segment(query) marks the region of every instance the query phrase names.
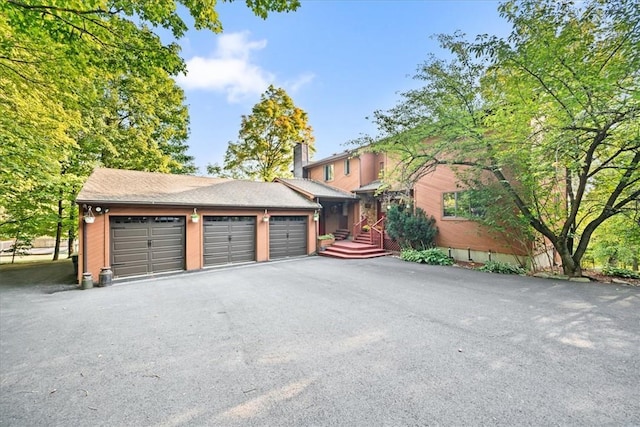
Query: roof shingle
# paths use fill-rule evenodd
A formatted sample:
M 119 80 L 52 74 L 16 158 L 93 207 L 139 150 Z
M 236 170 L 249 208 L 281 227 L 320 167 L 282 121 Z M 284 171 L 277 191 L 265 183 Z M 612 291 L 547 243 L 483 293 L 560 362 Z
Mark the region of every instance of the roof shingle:
M 354 194 L 325 184 L 311 179 L 295 178 L 277 178 L 277 181 L 284 183 L 294 189 L 298 189 L 304 193 L 311 195 L 315 198 L 338 199 L 358 199 L 358 196 Z
M 156 173 L 102 168 L 97 168 L 87 180 L 77 198 L 77 203 L 113 203 L 151 205 L 218 206 L 223 207 L 315 209 L 321 207 L 316 203 L 307 199 L 282 183 L 272 182 L 260 182 Z

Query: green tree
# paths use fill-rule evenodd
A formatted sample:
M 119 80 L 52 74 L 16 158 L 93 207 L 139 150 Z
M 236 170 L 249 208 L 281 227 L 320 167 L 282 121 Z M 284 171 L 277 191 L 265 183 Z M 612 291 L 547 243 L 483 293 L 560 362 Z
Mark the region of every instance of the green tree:
M 640 211 L 633 212 L 629 211 L 626 214 L 618 215 L 607 220 L 593 233 L 592 243 L 589 248 L 588 255 L 595 261 L 604 266 L 608 265 L 614 267 L 621 266 L 626 268 L 630 266 L 633 270 L 637 271 L 640 258 Z
M 95 166 L 102 166 L 180 173 L 194 173 L 193 159 L 187 154 L 188 115 L 183 93 L 171 77 L 186 69 L 176 43 L 163 44 L 152 28 L 165 28 L 177 39 L 184 35 L 187 26 L 176 10 L 180 4 L 192 15 L 194 28 L 220 32 L 222 27 L 215 9 L 216 0 L 145 2 L 134 0 L 91 0 L 80 2 L 68 0 L 51 0 L 44 2 L 8 0 L 0 3 L 0 235 L 7 237 L 56 234 L 58 242 L 64 230 L 73 239 L 77 222 L 74 203 L 75 194 Z M 295 10 L 299 5 L 299 0 L 247 0 L 246 5 L 263 19 L 272 11 L 280 12 Z
M 303 141 L 308 144 L 310 150 L 314 151 L 312 129 L 308 124 L 307 114 L 301 109 L 295 106 L 292 100 L 283 89 L 270 85 L 259 101 L 252 109 L 252 114 L 242 117 L 241 128 L 239 132 L 239 141 L 229 143 L 225 156 L 223 167 L 216 164 L 208 166 L 208 172 L 213 175 L 270 181 L 277 177 L 290 177 L 293 160 L 293 150 L 296 143 Z
M 375 117 L 382 136 L 376 149 L 395 153 L 402 163 L 402 176 L 413 182 L 442 164 L 457 168 L 461 180 L 471 185 L 480 183 L 488 177 L 499 184 L 511 203 L 527 223 L 551 242 L 561 257 L 565 275 L 581 276 L 581 262 L 593 233 L 606 220 L 620 213 L 640 197 L 640 11 L 634 0 L 611 2 L 589 0 L 575 6 L 569 1 L 525 0 L 507 2 L 499 6 L 500 14 L 514 25 L 507 40 L 482 35 L 472 43 L 464 41 L 462 35 L 441 36 L 440 41 L 453 55 L 449 62 L 432 57 L 419 68 L 416 78 L 424 83 L 424 87 L 404 93 L 398 106 L 386 112 L 377 111 Z

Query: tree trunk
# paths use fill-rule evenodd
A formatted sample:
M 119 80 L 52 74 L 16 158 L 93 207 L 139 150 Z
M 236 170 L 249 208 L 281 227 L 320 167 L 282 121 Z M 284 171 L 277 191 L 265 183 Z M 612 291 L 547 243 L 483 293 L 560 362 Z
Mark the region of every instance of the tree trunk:
M 18 250 L 18 244 L 20 235 L 19 232 L 16 236 L 13 247 L 12 257 L 11 261 L 11 265 L 15 263 L 15 257 Z
M 76 209 L 74 209 L 73 202 L 69 210 L 70 226 L 68 230 L 68 258 L 74 253 L 74 244 L 76 236 L 76 214 L 75 216 Z
M 62 224 L 63 217 L 62 219 L 63 211 L 63 201 L 61 197 L 58 201 L 58 208 L 57 223 L 55 240 L 55 244 L 53 257 L 53 261 L 59 260 L 60 246 L 61 238 L 63 222 Z
M 554 245 L 560 256 L 562 261 L 563 273 L 568 276 L 573 277 L 582 277 L 582 271 L 579 260 L 577 263 L 573 257 L 566 244 L 562 242 L 554 242 Z

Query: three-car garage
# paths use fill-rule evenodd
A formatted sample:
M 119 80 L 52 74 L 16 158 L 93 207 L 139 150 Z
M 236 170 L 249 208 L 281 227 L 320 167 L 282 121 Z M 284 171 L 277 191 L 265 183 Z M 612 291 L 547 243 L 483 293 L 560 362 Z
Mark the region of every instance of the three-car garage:
M 88 272 L 96 280 L 100 271 L 110 265 L 115 279 L 129 277 L 140 277 L 176 271 L 191 271 L 233 264 L 266 261 L 313 254 L 316 250 L 317 214 L 321 204 L 279 182 L 260 182 L 110 169 L 95 169 L 83 187 L 77 199 L 82 226 L 80 230 L 79 279 Z

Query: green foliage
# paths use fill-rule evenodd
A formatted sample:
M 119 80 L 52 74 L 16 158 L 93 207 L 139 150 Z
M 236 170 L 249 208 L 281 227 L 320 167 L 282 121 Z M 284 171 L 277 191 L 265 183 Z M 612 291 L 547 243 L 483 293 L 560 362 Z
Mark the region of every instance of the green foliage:
M 549 0 L 513 0 L 501 4 L 498 12 L 514 26 L 508 39 L 484 35 L 469 43 L 460 34 L 439 36 L 441 45 L 450 51 L 453 59 L 449 61 L 431 57 L 420 66 L 415 77 L 423 86 L 405 92 L 399 105 L 387 111 L 377 111 L 374 118 L 381 132 L 374 150 L 389 152 L 400 160 L 402 178 L 414 183 L 440 165 L 454 167 L 463 183 L 469 185 L 494 183 L 501 188 L 505 213 L 516 212 L 528 226 L 548 239 L 561 257 L 565 275 L 581 276 L 580 262 L 594 232 L 606 219 L 618 215 L 640 198 L 640 156 L 638 136 L 640 132 L 640 25 L 640 11 L 635 0 L 574 2 Z M 505 218 L 499 218 L 493 222 L 501 227 Z
M 640 279 L 640 273 L 630 270 L 622 268 L 607 266 L 602 269 L 602 273 L 608 276 L 622 277 L 625 278 Z
M 330 234 L 326 234 L 318 236 L 318 240 L 331 240 L 335 238 L 333 234 L 329 233 Z
M 435 225 L 435 220 L 432 216 L 428 217 L 422 209 L 418 208 L 414 211 L 411 206 L 394 204 L 388 209 L 385 222 L 385 226 L 387 234 L 404 248 L 423 249 L 429 248 L 434 245 L 436 236 L 438 231 Z
M 251 115 L 243 116 L 238 142 L 229 142 L 222 167 L 216 164 L 207 166 L 209 174 L 225 177 L 242 178 L 269 182 L 278 177 L 290 177 L 293 160 L 293 150 L 296 143 L 303 141 L 308 144 L 310 150 L 314 151 L 312 128 L 307 124 L 308 119 L 307 114 L 302 110 L 294 105 L 293 101 L 284 90 L 270 85 L 266 92 L 261 96 L 261 100 L 253 107 Z
M 186 144 L 189 119 L 183 91 L 176 84 L 173 77 L 186 69 L 177 44 L 164 44 L 152 28 L 166 28 L 175 38 L 183 36 L 188 27 L 177 12 L 179 4 L 192 15 L 194 28 L 220 32 L 222 27 L 215 9 L 217 0 L 172 0 L 151 2 L 135 0 L 51 0 L 42 2 L 8 0 L 0 2 L 0 237 L 55 235 L 59 238 L 65 230 L 73 239 L 77 225 L 75 198 L 83 182 L 96 166 L 191 174 L 196 170 Z M 246 5 L 260 17 L 266 18 L 269 11 L 292 11 L 300 5 L 299 0 L 247 0 Z
M 494 273 L 505 274 L 525 274 L 526 272 L 522 267 L 503 262 L 497 261 L 487 261 L 484 265 L 478 268 L 479 271 Z
M 621 214 L 606 221 L 594 233 L 588 254 L 596 262 L 600 265 L 604 265 L 615 266 L 619 264 L 623 266 L 631 265 L 640 259 L 640 211 L 635 211 L 630 209 Z
M 439 249 L 434 248 L 420 250 L 412 249 L 405 249 L 401 251 L 401 259 L 411 262 L 424 263 L 431 265 L 440 265 L 444 266 L 453 265 L 453 261 L 446 253 Z

